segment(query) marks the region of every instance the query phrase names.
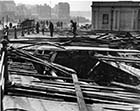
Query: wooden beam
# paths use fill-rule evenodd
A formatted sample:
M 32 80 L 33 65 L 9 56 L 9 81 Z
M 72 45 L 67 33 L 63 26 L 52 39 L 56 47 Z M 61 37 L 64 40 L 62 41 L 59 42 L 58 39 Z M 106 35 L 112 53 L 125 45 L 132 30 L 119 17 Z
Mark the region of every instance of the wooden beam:
M 127 62 L 130 63 L 140 63 L 140 60 L 137 58 L 131 58 L 125 57 L 127 58 L 123 57 L 111 56 L 112 57 L 108 56 L 101 55 L 97 56 L 99 55 L 95 56 L 93 57 L 95 57 L 102 60 L 113 61 Z
M 88 111 L 87 107 L 85 103 L 83 95 L 80 87 L 80 82 L 79 84 L 78 78 L 76 74 L 72 74 L 72 76 L 75 88 L 77 99 L 78 104 L 79 108 L 80 111 Z
M 75 73 L 75 70 L 71 69 L 61 65 L 59 65 L 55 63 L 51 63 L 47 61 L 45 61 L 41 59 L 36 57 L 25 51 L 19 50 L 13 47 L 10 47 L 13 49 L 17 51 L 13 53 L 16 53 L 18 55 L 22 55 L 18 57 L 20 57 L 20 58 L 33 62 L 40 64 L 41 64 L 50 68 L 53 68 L 54 70 L 58 70 L 66 74 L 71 75 L 71 73 Z
M 63 76 L 57 77 L 50 76 L 46 75 L 43 75 L 35 74 L 27 72 L 21 72 L 12 70 L 12 71 L 10 69 L 10 74 L 12 75 L 16 75 L 29 76 L 34 77 L 41 78 L 41 81 L 31 81 L 36 83 L 51 84 L 55 84 L 59 85 L 68 86 L 72 87 L 73 85 L 73 83 L 60 82 L 56 81 L 51 81 L 47 79 L 50 79 L 52 80 L 57 79 L 68 80 L 72 80 L 72 78 L 66 77 L 61 77 Z M 88 88 L 100 90 L 105 90 L 114 91 L 118 91 L 127 92 L 125 90 L 121 88 L 111 87 L 99 86 L 97 85 L 81 84 L 81 88 L 85 89 Z M 89 82 L 93 82 L 93 80 L 81 79 L 79 79 L 79 83 L 80 81 Z M 13 72 L 17 72 L 15 73 L 11 73 Z
M 3 111 L 3 93 L 2 86 L 0 86 L 0 110 Z

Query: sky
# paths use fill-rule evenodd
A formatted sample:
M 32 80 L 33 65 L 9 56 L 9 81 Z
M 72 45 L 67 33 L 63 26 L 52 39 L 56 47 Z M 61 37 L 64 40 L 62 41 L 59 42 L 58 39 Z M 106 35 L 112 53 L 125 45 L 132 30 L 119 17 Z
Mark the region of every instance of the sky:
M 91 9 L 92 1 L 127 1 L 129 0 L 14 0 L 17 4 L 21 3 L 26 4 L 33 4 L 31 5 L 40 4 L 44 4 L 45 3 L 51 6 L 52 7 L 54 7 L 56 3 L 57 4 L 59 2 L 68 2 L 70 5 L 71 11 L 91 11 Z M 140 1 L 140 0 L 136 0 L 139 1 Z M 133 1 L 135 0 L 131 0 Z
M 44 4 L 45 3 L 51 6 L 52 7 L 56 6 L 54 5 L 57 4 L 59 2 L 68 2 L 70 5 L 71 11 L 90 11 L 91 9 L 91 7 L 90 7 L 92 3 L 92 0 L 14 0 L 17 4 L 21 3 L 26 4 L 33 4 L 31 5 L 40 4 Z

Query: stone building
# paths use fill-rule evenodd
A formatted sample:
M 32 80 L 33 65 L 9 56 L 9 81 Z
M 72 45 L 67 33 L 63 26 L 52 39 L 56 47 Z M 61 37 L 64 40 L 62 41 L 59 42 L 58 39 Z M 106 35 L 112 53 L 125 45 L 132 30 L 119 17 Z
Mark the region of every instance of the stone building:
M 7 22 L 13 19 L 14 19 L 15 15 L 16 4 L 15 3 L 13 0 L 0 0 L 0 20 L 3 20 L 1 21 L 5 20 Z
M 40 19 L 47 19 L 51 18 L 51 7 L 49 5 L 45 4 L 43 5 L 38 5 L 36 6 L 37 12 L 38 15 Z
M 65 2 L 61 2 L 59 3 L 54 7 L 54 11 L 56 15 L 57 19 L 64 20 L 69 20 L 70 18 L 70 7 L 69 3 Z
M 140 2 L 128 1 L 122 1 L 114 2 L 116 1 L 112 2 L 92 2 L 92 22 L 93 30 L 102 30 L 119 31 L 140 31 Z
M 26 5 L 22 4 L 18 5 L 16 7 L 16 18 L 22 21 L 23 20 L 30 17 L 31 15 L 31 13 L 29 9 L 27 9 Z

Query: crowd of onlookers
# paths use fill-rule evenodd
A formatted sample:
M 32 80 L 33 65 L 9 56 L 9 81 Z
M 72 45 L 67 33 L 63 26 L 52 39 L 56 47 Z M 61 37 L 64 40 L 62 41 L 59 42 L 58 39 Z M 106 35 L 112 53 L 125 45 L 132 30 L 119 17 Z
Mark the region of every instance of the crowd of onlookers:
M 50 31 L 50 36 L 52 37 L 53 36 L 54 28 L 54 24 L 50 21 L 39 21 L 41 22 L 36 22 L 35 26 L 35 30 L 37 34 L 38 33 L 41 31 L 44 36 L 45 32 L 46 31 L 48 31 L 46 30 Z
M 53 22 L 49 21 L 39 21 L 41 22 L 36 22 L 35 27 L 36 33 L 39 33 L 41 31 L 43 35 L 46 33 L 44 33 L 46 30 L 50 32 L 50 36 L 53 37 L 53 33 L 55 28 L 59 28 L 63 29 L 63 22 L 59 22 L 59 21 L 54 24 Z M 76 35 L 77 27 L 77 23 L 72 20 L 70 22 L 71 25 L 70 26 L 73 34 L 75 38 Z
M 45 34 L 45 32 L 50 32 L 50 36 L 53 37 L 54 33 L 54 29 L 55 31 L 59 31 L 59 29 L 65 29 L 66 25 L 65 23 L 64 23 L 61 21 L 54 22 L 46 20 L 38 21 L 34 21 L 36 20 L 30 21 L 32 20 L 27 19 L 27 23 L 24 21 L 20 23 L 16 24 L 16 25 L 10 22 L 10 23 L 3 26 L 4 31 L 3 29 L 4 34 L 8 34 L 10 28 L 11 29 L 12 29 L 16 31 L 17 29 L 21 29 L 21 35 L 24 36 L 24 35 L 27 31 L 29 35 L 30 32 L 38 34 L 41 32 L 44 36 Z M 76 22 L 72 20 L 71 19 L 69 23 L 66 23 L 70 25 L 67 25 L 71 31 L 71 32 L 73 35 L 73 37 L 76 37 L 77 33 L 77 26 L 78 26 L 77 22 Z M 86 27 L 81 27 L 81 29 L 84 28 Z M 87 24 L 86 29 L 88 26 Z M 24 23 L 24 24 L 21 23 L 25 22 Z

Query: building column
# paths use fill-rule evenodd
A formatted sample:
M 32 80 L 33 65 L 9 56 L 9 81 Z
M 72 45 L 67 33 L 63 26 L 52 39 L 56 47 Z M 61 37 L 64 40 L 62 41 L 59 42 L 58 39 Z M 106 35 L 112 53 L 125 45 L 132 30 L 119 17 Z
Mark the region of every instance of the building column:
M 94 24 L 95 26 L 94 22 L 94 18 L 93 14 L 94 14 L 93 10 L 93 6 L 92 5 L 91 14 L 91 18 L 92 28 L 94 31 Z
M 116 30 L 116 13 L 117 15 L 116 10 L 114 10 L 114 14 L 113 19 L 114 20 L 113 23 L 113 30 Z
M 94 10 L 92 10 L 92 29 L 95 30 L 96 28 L 96 11 Z
M 114 20 L 113 24 L 114 22 L 113 26 L 113 30 L 118 31 L 118 25 L 119 21 L 118 23 L 119 17 L 118 18 L 119 14 L 118 15 L 119 11 L 118 10 L 114 10 Z
M 135 22 L 135 30 L 138 31 L 138 8 L 135 12 L 135 17 L 136 15 Z
M 96 22 L 95 25 L 96 23 L 95 28 L 96 30 L 100 30 L 99 27 L 99 14 L 100 16 L 99 11 L 99 7 L 96 12 L 97 12 L 96 15 L 96 19 L 95 20 Z
M 136 10 L 132 9 L 132 13 L 131 22 L 131 31 L 135 31 L 135 20 L 136 14 L 135 16 L 135 11 Z
M 110 28 L 111 32 L 113 30 L 113 26 L 114 18 L 114 8 L 112 6 L 111 11 L 111 17 Z
M 121 11 L 119 8 L 118 13 L 118 19 L 117 17 L 118 21 L 117 26 L 117 30 L 120 31 L 121 27 L 120 29 L 120 25 L 121 13 L 120 15 Z

